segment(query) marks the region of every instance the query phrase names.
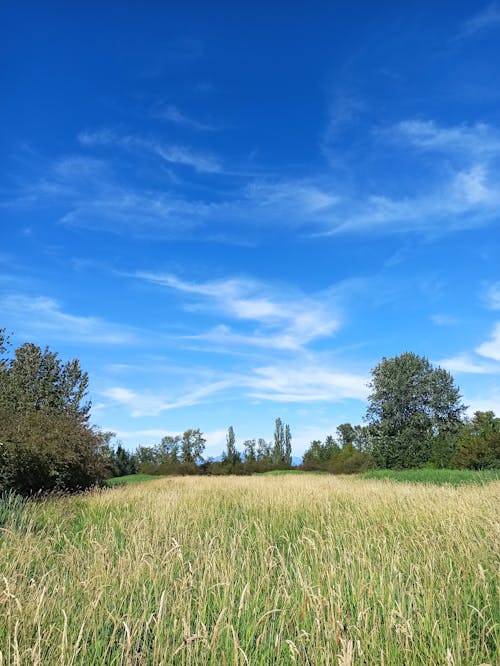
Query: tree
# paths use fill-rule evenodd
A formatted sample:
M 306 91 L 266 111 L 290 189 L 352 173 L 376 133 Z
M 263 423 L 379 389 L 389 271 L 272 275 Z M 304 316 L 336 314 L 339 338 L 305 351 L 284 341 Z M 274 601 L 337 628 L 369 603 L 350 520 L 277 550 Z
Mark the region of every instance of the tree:
M 257 459 L 256 446 L 256 442 L 254 438 L 250 440 L 246 440 L 243 444 L 244 450 L 245 462 L 255 462 Z
M 345 448 L 352 447 L 356 438 L 356 432 L 354 427 L 349 423 L 342 423 L 337 428 L 337 435 L 339 444 L 341 448 Z
M 284 460 L 284 426 L 282 422 L 281 418 L 276 418 L 275 422 L 274 443 L 272 455 L 272 462 L 275 464 L 281 464 Z
M 281 466 L 290 466 L 292 458 L 291 453 L 291 436 L 290 427 L 282 422 L 281 418 L 277 418 L 275 421 L 274 442 L 272 453 L 272 463 Z
M 259 462 L 272 462 L 272 458 L 273 452 L 272 447 L 270 442 L 268 443 L 264 438 L 259 438 L 257 442 L 257 450 L 256 457 Z
M 176 465 L 179 461 L 179 453 L 181 438 L 179 434 L 174 436 L 164 436 L 161 441 L 159 448 L 159 464 L 165 464 Z
M 0 329 L 0 431 L 1 453 L 0 490 L 11 488 L 25 494 L 41 490 L 64 489 L 68 490 L 85 488 L 97 483 L 109 473 L 108 435 L 88 425 L 90 404 L 86 399 L 88 384 L 88 374 L 82 371 L 78 358 L 62 363 L 57 354 L 28 342 L 15 349 L 13 359 L 5 356 L 10 343 L 4 329 Z
M 329 458 L 326 447 L 324 445 L 321 440 L 313 440 L 310 444 L 309 448 L 305 452 L 303 456 L 303 465 L 310 466 L 311 464 L 315 465 L 319 463 L 326 463 Z
M 198 429 L 188 429 L 183 433 L 181 442 L 180 443 L 180 462 L 184 464 L 197 464 L 203 462 L 202 454 L 205 448 L 206 441 L 203 436 L 202 432 Z
M 371 391 L 367 413 L 367 419 L 371 425 L 372 441 L 372 454 L 377 465 L 381 467 L 398 468 L 420 467 L 431 459 L 433 439 L 444 433 L 457 430 L 460 425 L 465 407 L 461 402 L 460 390 L 454 384 L 452 376 L 445 369 L 433 368 L 428 359 L 409 352 L 389 359 L 384 358 L 372 371 Z
M 26 343 L 15 350 L 15 358 L 3 363 L 3 370 L 0 374 L 0 406 L 19 414 L 34 410 L 43 410 L 72 415 L 83 420 L 88 420 L 90 403 L 84 401 L 88 390 L 88 374 L 82 371 L 78 358 L 62 363 L 58 357 L 58 354 L 50 351 L 47 346 L 44 350 L 31 343 Z
M 451 463 L 454 467 L 470 469 L 496 469 L 500 467 L 500 418 L 496 417 L 493 411 L 476 411 L 472 419 L 464 425 L 458 437 L 456 448 L 451 459 Z
M 291 443 L 292 439 L 290 428 L 291 427 L 286 423 L 284 433 L 284 462 L 290 467 L 292 463 L 292 447 Z
M 235 435 L 234 430 L 232 426 L 230 426 L 227 433 L 226 438 L 226 451 L 223 456 L 223 462 L 227 465 L 232 466 L 240 462 L 241 462 L 241 454 L 237 451 L 235 443 Z

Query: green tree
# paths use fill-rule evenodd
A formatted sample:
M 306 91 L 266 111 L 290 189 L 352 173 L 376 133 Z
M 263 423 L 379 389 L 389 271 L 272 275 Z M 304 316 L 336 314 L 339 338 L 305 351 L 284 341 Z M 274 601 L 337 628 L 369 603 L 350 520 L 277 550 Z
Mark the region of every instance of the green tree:
M 272 462 L 273 450 L 271 444 L 264 439 L 260 437 L 257 442 L 256 457 L 259 462 Z
M 441 434 L 459 429 L 465 408 L 461 401 L 459 390 L 454 384 L 452 376 L 445 369 L 433 368 L 427 359 L 410 352 L 389 359 L 384 358 L 372 371 L 371 391 L 367 413 L 367 418 L 371 425 L 373 458 L 379 467 L 398 468 L 420 467 L 431 459 L 433 440 Z
M 243 444 L 244 450 L 245 462 L 255 462 L 257 459 L 256 443 L 255 439 L 248 439 Z
M 274 443 L 272 455 L 272 462 L 278 465 L 284 463 L 284 426 L 281 418 L 276 418 L 275 423 L 274 439 Z
M 56 353 L 27 342 L 16 349 L 12 358 L 5 356 L 10 343 L 3 328 L 0 333 L 0 430 L 1 454 L 0 486 L 4 489 L 10 488 L 26 494 L 40 490 L 85 488 L 96 483 L 109 474 L 109 437 L 88 424 L 90 404 L 86 399 L 88 384 L 88 374 L 82 371 L 78 358 L 63 363 Z
M 203 460 L 202 454 L 205 448 L 206 441 L 202 433 L 199 429 L 188 429 L 183 433 L 180 445 L 180 462 L 184 464 L 200 464 Z
M 175 465 L 179 463 L 180 449 L 181 438 L 178 434 L 174 436 L 164 436 L 161 441 L 159 448 L 159 460 L 160 464 L 166 464 Z
M 43 350 L 32 343 L 26 343 L 15 350 L 15 355 L 13 359 L 4 363 L 4 368 L 0 375 L 0 406 L 14 413 L 26 413 L 32 410 L 42 410 L 72 415 L 87 421 L 91 403 L 85 400 L 88 389 L 88 374 L 82 371 L 78 358 L 62 363 L 55 352 L 51 352 L 47 347 Z
M 287 423 L 284 430 L 284 441 L 283 445 L 284 451 L 284 461 L 287 466 L 291 466 L 292 462 L 292 439 L 290 427 Z
M 226 450 L 223 456 L 222 462 L 227 465 L 233 466 L 241 461 L 241 454 L 237 451 L 235 441 L 235 434 L 234 430 L 232 426 L 230 426 L 227 433 L 226 438 Z
M 464 425 L 458 437 L 456 448 L 451 459 L 451 463 L 455 467 L 469 469 L 495 469 L 500 468 L 500 418 L 496 417 L 493 411 L 476 411 L 472 419 Z
M 308 449 L 304 452 L 303 457 L 303 464 L 306 465 L 321 463 L 326 463 L 329 458 L 327 451 L 327 449 L 323 444 L 321 440 L 313 440 L 310 444 Z

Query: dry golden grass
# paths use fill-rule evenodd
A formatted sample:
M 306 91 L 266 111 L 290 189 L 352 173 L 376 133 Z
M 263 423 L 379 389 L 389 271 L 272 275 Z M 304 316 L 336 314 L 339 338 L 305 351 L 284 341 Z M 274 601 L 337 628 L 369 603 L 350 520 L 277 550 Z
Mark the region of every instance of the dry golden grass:
M 278 476 L 242 478 L 172 478 L 119 488 L 79 498 L 61 499 L 11 510 L 0 539 L 0 663 L 12 665 L 174 664 L 199 665 L 249 664 L 422 665 L 471 665 L 498 664 L 499 619 L 498 574 L 500 482 L 482 486 L 436 487 L 325 476 Z

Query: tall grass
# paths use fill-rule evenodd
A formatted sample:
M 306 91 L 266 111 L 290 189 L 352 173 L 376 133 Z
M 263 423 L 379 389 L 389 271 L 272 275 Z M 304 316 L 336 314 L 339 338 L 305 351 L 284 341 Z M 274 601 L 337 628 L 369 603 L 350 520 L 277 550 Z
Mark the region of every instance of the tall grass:
M 132 486 L 126 486 L 79 498 L 63 498 L 24 506 L 20 520 L 14 510 L 0 534 L 0 663 L 10 665 L 125 665 L 168 664 L 191 665 L 275 664 L 354 665 L 473 665 L 498 663 L 498 521 L 500 484 L 461 487 L 394 484 L 332 476 L 287 475 L 274 477 L 170 478 Z
M 495 480 L 500 480 L 500 470 L 483 470 L 479 471 L 469 470 L 443 469 L 435 469 L 423 468 L 421 469 L 395 470 L 388 469 L 386 470 L 371 470 L 363 474 L 363 478 L 368 479 L 383 479 L 395 481 L 422 483 L 428 483 L 440 485 L 447 484 L 455 485 L 468 484 L 483 484 Z

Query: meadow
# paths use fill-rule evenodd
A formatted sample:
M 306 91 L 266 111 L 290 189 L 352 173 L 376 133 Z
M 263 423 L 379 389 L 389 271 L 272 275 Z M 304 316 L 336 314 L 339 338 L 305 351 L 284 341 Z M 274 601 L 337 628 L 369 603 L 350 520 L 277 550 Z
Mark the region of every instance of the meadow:
M 174 477 L 121 486 L 86 495 L 32 502 L 7 497 L 0 507 L 0 665 L 152 665 L 299 664 L 349 666 L 354 664 L 475 666 L 499 663 L 499 616 L 498 575 L 500 482 L 477 485 L 435 485 L 306 474 L 244 477 Z

